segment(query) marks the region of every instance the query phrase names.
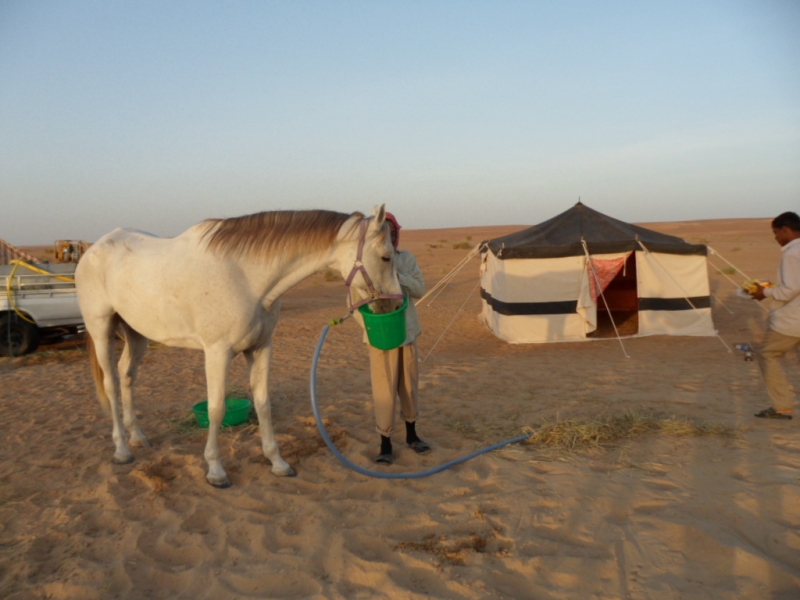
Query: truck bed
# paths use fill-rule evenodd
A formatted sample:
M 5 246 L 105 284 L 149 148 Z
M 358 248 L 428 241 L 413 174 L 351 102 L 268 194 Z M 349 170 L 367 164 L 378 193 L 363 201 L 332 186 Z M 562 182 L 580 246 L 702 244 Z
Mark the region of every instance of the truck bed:
M 28 263 L 36 269 L 46 271 L 47 274 L 38 273 L 24 265 L 0 265 L 0 313 L 18 310 L 34 320 L 39 328 L 82 325 L 83 321 L 78 304 L 74 276 L 76 263 Z M 12 297 L 9 299 L 9 277 Z

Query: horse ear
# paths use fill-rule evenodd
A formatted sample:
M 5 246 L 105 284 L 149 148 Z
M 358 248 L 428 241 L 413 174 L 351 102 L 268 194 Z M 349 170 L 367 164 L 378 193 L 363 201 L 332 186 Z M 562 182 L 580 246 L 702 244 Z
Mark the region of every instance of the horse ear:
M 381 204 L 379 208 L 376 204 L 373 208 L 372 214 L 375 218 L 375 225 L 376 229 L 380 229 L 385 221 L 386 215 L 385 204 Z

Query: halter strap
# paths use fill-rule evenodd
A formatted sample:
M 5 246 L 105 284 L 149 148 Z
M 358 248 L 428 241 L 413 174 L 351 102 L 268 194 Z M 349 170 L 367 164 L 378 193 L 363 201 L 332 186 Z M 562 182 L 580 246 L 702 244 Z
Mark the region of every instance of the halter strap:
M 358 246 L 357 255 L 350 273 L 344 283 L 348 288 L 348 295 L 349 309 L 351 313 L 360 307 L 377 299 L 400 299 L 404 298 L 403 294 L 382 294 L 377 291 L 363 264 L 363 252 L 368 224 L 368 220 L 372 217 L 362 219 L 360 226 L 359 242 Z M 351 284 L 355 277 L 360 271 L 365 280 L 369 293 L 368 297 L 354 304 L 353 300 Z

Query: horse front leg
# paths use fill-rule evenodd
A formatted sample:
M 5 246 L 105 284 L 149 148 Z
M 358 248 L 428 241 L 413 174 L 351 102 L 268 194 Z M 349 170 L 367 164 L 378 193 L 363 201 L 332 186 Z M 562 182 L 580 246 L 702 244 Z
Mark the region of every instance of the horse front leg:
M 279 476 L 295 476 L 296 472 L 289 464 L 282 459 L 272 425 L 271 408 L 269 400 L 268 386 L 269 370 L 272 353 L 272 344 L 271 339 L 268 344 L 256 350 L 246 352 L 245 356 L 250 367 L 250 382 L 262 440 L 262 448 L 264 455 L 272 464 L 272 472 Z
M 124 425 L 130 436 L 129 442 L 131 446 L 150 446 L 148 439 L 140 429 L 134 408 L 133 399 L 133 389 L 140 364 L 147 349 L 148 340 L 125 324 L 124 329 L 126 343 L 119 364 L 119 370 L 121 382 L 121 394 Z
M 209 430 L 204 456 L 208 465 L 207 480 L 211 485 L 221 488 L 230 487 L 231 483 L 221 463 L 221 454 L 219 448 L 219 432 L 225 412 L 225 394 L 228 371 L 232 357 L 229 349 L 221 352 L 206 349 L 205 354 L 205 366 L 207 382 Z

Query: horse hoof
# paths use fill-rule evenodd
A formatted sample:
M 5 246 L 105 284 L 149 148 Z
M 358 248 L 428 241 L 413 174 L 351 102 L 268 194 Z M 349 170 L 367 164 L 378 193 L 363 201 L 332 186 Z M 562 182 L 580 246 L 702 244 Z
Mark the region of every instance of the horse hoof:
M 115 455 L 114 458 L 114 463 L 118 465 L 123 465 L 132 463 L 134 459 L 132 455 L 123 456 L 119 456 Z
M 148 448 L 152 446 L 149 441 L 145 436 L 139 437 L 131 437 L 128 444 L 132 447 L 144 447 Z
M 295 477 L 297 474 L 295 470 L 291 466 L 287 466 L 287 469 L 280 471 L 273 470 L 273 472 L 276 476 L 283 477 Z
M 221 489 L 225 489 L 230 488 L 232 484 L 227 477 L 223 480 L 217 481 L 213 481 L 207 478 L 208 483 L 214 487 Z

